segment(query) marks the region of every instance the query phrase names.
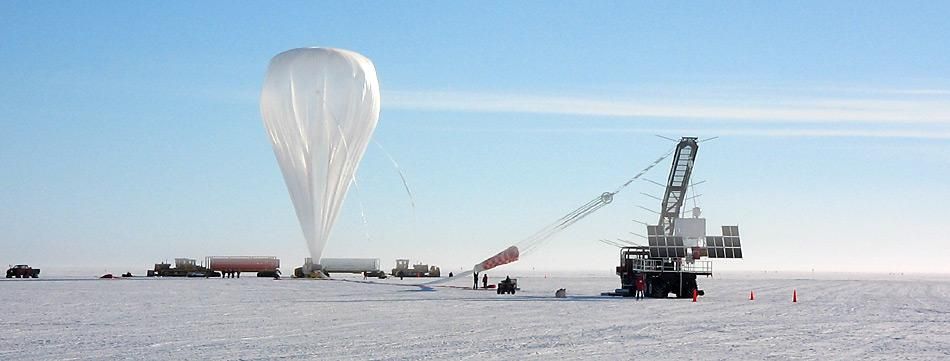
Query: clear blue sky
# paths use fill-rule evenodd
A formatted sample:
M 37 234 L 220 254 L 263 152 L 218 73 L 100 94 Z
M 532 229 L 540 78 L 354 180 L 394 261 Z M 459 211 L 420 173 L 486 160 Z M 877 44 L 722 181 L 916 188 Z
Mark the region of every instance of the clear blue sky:
M 257 97 L 269 58 L 281 51 L 302 46 L 340 47 L 360 52 L 375 61 L 382 89 L 382 114 L 375 136 L 400 163 L 417 197 L 414 216 L 396 171 L 378 148 L 369 149 L 359 172 L 359 190 L 353 189 L 324 254 L 329 257 L 380 257 L 387 268 L 395 257 L 406 257 L 457 269 L 494 254 L 604 191 L 610 191 L 670 147 L 654 135 L 722 137 L 701 147 L 695 178 L 704 179 L 699 200 L 711 225 L 740 224 L 747 260 L 718 262 L 717 269 L 912 272 L 950 272 L 946 226 L 950 167 L 950 7 L 946 2 L 729 2 L 660 6 L 631 2 L 404 3 L 382 2 L 56 2 L 4 1 L 0 11 L 0 263 L 30 263 L 44 268 L 74 266 L 136 272 L 163 258 L 240 254 L 279 255 L 286 266 L 298 265 L 308 253 L 260 118 Z M 631 219 L 652 221 L 655 216 L 636 207 L 658 203 L 638 193 L 660 194 L 661 188 L 638 182 L 606 207 L 509 269 L 612 271 L 617 251 L 594 240 L 643 232 Z M 668 164 L 649 177 L 664 180 Z

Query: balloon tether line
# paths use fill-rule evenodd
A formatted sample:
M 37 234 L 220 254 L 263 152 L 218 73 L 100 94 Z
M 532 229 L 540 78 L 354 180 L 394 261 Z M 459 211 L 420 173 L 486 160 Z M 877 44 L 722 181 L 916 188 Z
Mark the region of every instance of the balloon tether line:
M 417 225 L 417 219 L 416 206 L 413 193 L 408 183 L 407 178 L 396 160 L 382 145 L 379 141 L 373 139 L 373 143 L 378 147 L 389 160 L 397 172 L 402 182 L 409 199 L 412 213 L 412 229 L 414 238 L 418 238 Z
M 354 171 L 351 181 L 354 186 L 357 193 L 357 201 L 360 211 L 360 215 L 364 230 L 364 234 L 366 237 L 368 242 L 373 242 L 369 232 L 369 225 L 365 213 L 365 209 L 360 196 L 361 192 L 358 183 L 357 176 Z M 328 118 L 332 119 L 337 129 L 340 134 L 340 138 L 343 145 L 346 156 L 348 159 L 350 154 L 348 145 L 345 134 L 343 131 L 341 126 L 334 117 L 328 115 Z

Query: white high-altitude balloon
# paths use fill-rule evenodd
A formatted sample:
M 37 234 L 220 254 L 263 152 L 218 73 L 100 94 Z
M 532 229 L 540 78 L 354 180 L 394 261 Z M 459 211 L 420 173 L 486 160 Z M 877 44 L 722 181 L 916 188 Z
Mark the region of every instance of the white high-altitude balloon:
M 379 85 L 374 65 L 368 58 L 352 51 L 328 48 L 297 48 L 278 54 L 270 61 L 261 95 L 261 113 L 312 257 L 319 260 L 362 156 L 377 124 L 380 107 Z

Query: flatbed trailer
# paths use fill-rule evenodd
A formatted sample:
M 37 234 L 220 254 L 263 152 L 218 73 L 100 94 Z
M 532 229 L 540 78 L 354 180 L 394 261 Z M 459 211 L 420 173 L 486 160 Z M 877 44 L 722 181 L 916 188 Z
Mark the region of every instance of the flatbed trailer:
M 220 277 L 221 273 L 209 269 L 196 263 L 197 260 L 185 258 L 176 258 L 174 267 L 170 264 L 165 262 L 155 264 L 153 270 L 147 270 L 147 277 Z

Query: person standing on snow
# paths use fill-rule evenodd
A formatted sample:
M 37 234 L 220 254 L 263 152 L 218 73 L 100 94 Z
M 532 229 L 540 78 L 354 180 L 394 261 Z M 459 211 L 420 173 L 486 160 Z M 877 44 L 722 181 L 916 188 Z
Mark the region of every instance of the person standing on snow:
M 479 278 L 478 276 L 478 272 L 475 272 L 473 273 L 474 277 L 474 282 L 473 289 L 477 289 L 478 287 L 478 282 Z
M 483 288 L 488 288 L 488 278 L 487 274 L 484 274 L 482 279 L 483 283 Z
M 645 283 L 644 278 L 642 275 L 638 275 L 636 280 L 635 289 L 635 296 L 637 300 L 640 300 L 644 295 Z

